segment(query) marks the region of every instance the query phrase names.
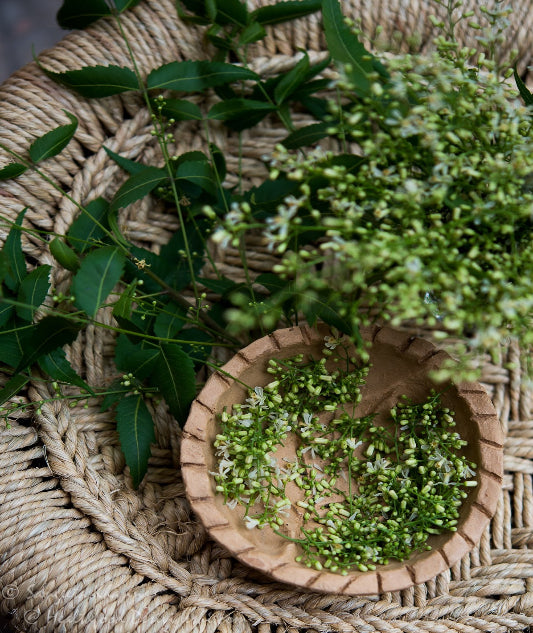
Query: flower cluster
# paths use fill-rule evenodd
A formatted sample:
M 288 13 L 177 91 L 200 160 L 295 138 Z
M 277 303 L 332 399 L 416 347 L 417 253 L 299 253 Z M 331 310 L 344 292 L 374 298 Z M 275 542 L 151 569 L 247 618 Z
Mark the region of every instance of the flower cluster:
M 413 551 L 427 548 L 428 536 L 447 530 L 455 531 L 461 503 L 467 495 L 465 488 L 476 485 L 474 465 L 461 454 L 466 444 L 454 430 L 454 413 L 442 406 L 438 394 L 433 393 L 423 402 L 415 405 L 404 396 L 390 412 L 389 419 L 382 425 L 376 424 L 375 414 L 357 417 L 356 410 L 368 370 L 366 366 L 355 366 L 342 344 L 338 354 L 306 362 L 302 356 L 284 360 L 270 360 L 268 370 L 275 378 L 268 386 L 254 388 L 246 402 L 221 415 L 221 431 L 215 442 L 219 470 L 213 473 L 217 489 L 230 507 L 245 505 L 245 523 L 249 529 L 269 526 L 282 536 L 298 543 L 301 551 L 296 560 L 310 567 L 346 574 L 350 569 L 369 570 L 392 559 L 405 560 Z M 300 516 L 302 535 L 291 539 L 282 530 L 290 508 Z M 292 459 L 276 460 L 276 450 L 285 442 L 290 432 L 297 438 L 297 448 Z M 289 481 L 299 492 L 287 493 Z
M 280 255 L 282 262 L 273 270 L 288 283 L 305 315 L 305 303 L 317 299 L 336 310 L 354 331 L 375 314 L 395 326 L 408 322 L 438 328 L 451 335 L 469 338 L 470 347 L 484 352 L 513 335 L 525 346 L 533 344 L 533 251 L 530 247 L 533 233 L 533 181 L 532 110 L 517 103 L 516 95 L 487 62 L 486 68 L 468 66 L 467 51 L 439 51 L 429 56 L 403 55 L 387 60 L 387 79 L 375 72 L 367 95 L 360 95 L 347 78 L 338 81 L 339 101 L 330 103 L 330 139 L 346 148 L 344 152 L 316 149 L 304 153 L 277 146 L 272 159 L 271 178 L 276 182 L 296 183 L 297 187 L 263 222 L 263 234 L 271 249 Z

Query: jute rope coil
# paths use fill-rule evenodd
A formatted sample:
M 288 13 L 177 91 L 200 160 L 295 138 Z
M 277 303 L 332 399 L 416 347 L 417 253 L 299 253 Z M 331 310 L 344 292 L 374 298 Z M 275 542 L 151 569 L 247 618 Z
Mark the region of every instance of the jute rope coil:
M 317 594 L 275 584 L 239 564 L 206 536 L 186 503 L 179 467 L 180 431 L 162 404 L 155 412 L 157 442 L 146 478 L 138 492 L 131 489 L 112 419 L 93 402 L 87 409 L 56 403 L 43 406 L 41 415 L 21 416 L 8 428 L 0 428 L 0 609 L 13 614 L 14 624 L 24 631 L 110 632 L 249 633 L 346 632 L 492 632 L 523 631 L 533 624 L 533 395 L 520 378 L 521 351 L 514 346 L 502 346 L 500 358 L 485 363 L 483 379 L 498 411 L 506 436 L 506 474 L 498 511 L 477 548 L 453 568 L 429 582 L 401 592 L 359 599 Z M 1 139 L 16 152 L 26 149 L 35 137 L 67 121 L 61 109 L 75 113 L 81 123 L 75 138 L 61 154 L 42 165 L 50 184 L 31 173 L 0 186 L 1 215 L 11 220 L 27 205 L 26 224 L 41 230 L 64 233 L 76 216 L 76 206 L 61 196 L 53 185 L 67 190 L 74 200 L 86 203 L 100 195 L 111 196 L 125 176 L 106 154 L 103 145 L 122 155 L 151 164 L 160 160 L 150 130 L 149 116 L 138 97 L 129 95 L 90 102 L 53 83 L 32 63 L 11 77 L 1 88 Z M 124 27 L 142 72 L 175 59 L 206 57 L 200 30 L 177 20 L 172 0 L 147 0 L 123 16 Z M 379 24 L 384 28 L 379 38 L 397 42 L 399 49 L 428 48 L 432 38 L 428 15 L 434 8 L 429 1 L 344 0 L 343 7 L 348 16 L 361 19 L 363 29 L 373 37 Z M 82 33 L 73 33 L 40 58 L 45 67 L 57 71 L 98 63 L 128 65 L 127 53 L 111 20 L 104 19 Z M 317 15 L 300 22 L 271 29 L 267 41 L 256 46 L 252 56 L 257 71 L 266 74 L 294 65 L 299 47 L 318 60 L 323 52 L 323 40 Z M 178 227 L 175 213 L 148 198 L 128 208 L 119 219 L 130 239 L 156 251 Z M 107 385 L 114 377 L 113 338 L 100 329 L 89 328 L 69 350 L 70 360 L 92 385 Z M 248 183 L 265 174 L 262 157 L 284 133 L 269 121 L 244 139 L 244 169 Z M 508 45 L 519 48 L 519 71 L 524 71 L 530 61 L 528 34 L 533 21 L 529 2 L 515 2 Z M 186 124 L 175 128 L 176 153 L 206 147 L 203 131 Z M 212 131 L 214 142 L 227 152 L 229 172 L 236 173 L 238 140 L 220 125 Z M 38 238 L 24 237 L 24 250 L 30 262 L 54 263 Z M 273 260 L 260 240 L 249 244 L 253 270 L 269 270 Z M 230 250 L 214 253 L 224 273 L 237 278 L 242 274 L 239 258 Z M 45 383 L 34 381 L 23 398 L 35 402 L 51 395 Z M 68 279 L 56 270 L 53 282 L 59 290 Z M 111 324 L 111 315 L 104 310 L 98 318 Z M 468 0 L 467 5 L 479 13 L 478 2 Z M 0 166 L 9 160 L 0 154 Z

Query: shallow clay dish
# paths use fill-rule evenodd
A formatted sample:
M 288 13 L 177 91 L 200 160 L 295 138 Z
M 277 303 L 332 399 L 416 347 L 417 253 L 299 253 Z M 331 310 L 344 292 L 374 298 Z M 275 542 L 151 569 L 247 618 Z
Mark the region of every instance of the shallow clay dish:
M 442 396 L 442 404 L 456 412 L 457 432 L 469 443 L 463 454 L 477 465 L 477 487 L 471 489 L 461 508 L 457 533 L 447 532 L 429 539 L 432 550 L 413 554 L 407 561 L 378 566 L 377 571 L 354 571 L 345 576 L 325 571 L 316 571 L 296 562 L 297 546 L 273 533 L 269 528 L 248 530 L 243 521 L 244 508 L 229 509 L 224 503 L 222 496 L 215 494 L 215 480 L 209 473 L 217 470 L 213 444 L 218 428 L 217 415 L 232 404 L 245 401 L 248 394 L 241 384 L 230 378 L 228 374 L 253 387 L 267 384 L 272 377 L 265 371 L 270 358 L 284 359 L 302 353 L 319 357 L 324 344 L 324 336 L 330 333 L 327 327 L 312 328 L 302 326 L 276 331 L 243 349 L 217 373 L 210 378 L 194 403 L 184 429 L 181 453 L 182 470 L 187 496 L 193 509 L 212 537 L 239 560 L 278 581 L 317 591 L 351 595 L 364 595 L 401 590 L 429 580 L 450 567 L 475 546 L 495 511 L 501 486 L 503 466 L 502 433 L 496 412 L 484 388 L 478 383 L 451 385 Z M 423 401 L 434 386 L 427 374 L 449 356 L 429 342 L 389 328 L 376 328 L 363 332 L 363 337 L 372 343 L 370 350 L 371 369 L 362 392 L 361 406 L 368 411 L 387 412 L 404 393 L 415 401 Z M 287 519 L 286 528 L 289 535 L 299 528 L 301 518 L 294 508 Z

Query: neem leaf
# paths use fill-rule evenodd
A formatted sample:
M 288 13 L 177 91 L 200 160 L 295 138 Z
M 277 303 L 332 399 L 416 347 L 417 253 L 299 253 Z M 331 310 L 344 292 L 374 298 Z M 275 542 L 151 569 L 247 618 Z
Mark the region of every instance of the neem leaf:
M 0 180 L 6 180 L 18 177 L 20 175 L 26 171 L 27 167 L 19 163 L 11 163 L 0 169 Z
M 16 368 L 22 358 L 28 342 L 31 338 L 32 332 L 37 326 L 25 323 L 21 326 L 21 321 L 13 319 L 8 324 L 5 330 L 0 332 L 0 356 L 2 363 L 11 367 Z
M 46 133 L 34 141 L 29 148 L 30 157 L 35 164 L 41 161 L 57 155 L 66 147 L 76 132 L 78 125 L 78 121 L 76 117 L 64 110 L 63 111 L 71 121 L 70 124 L 60 126 Z
M 160 111 L 162 115 L 169 119 L 174 119 L 175 121 L 190 120 L 202 120 L 203 118 L 202 112 L 198 105 L 189 101 L 180 99 L 171 99 L 169 98 L 164 100 Z
M 276 103 L 281 104 L 305 81 L 310 67 L 309 58 L 306 52 L 304 55 L 298 62 L 289 72 L 285 74 L 275 88 L 274 95 Z
M 155 366 L 149 380 L 152 386 L 158 388 L 165 399 L 170 411 L 180 425 L 184 423 L 188 413 L 190 404 L 196 396 L 195 373 L 193 361 L 177 344 L 160 344 L 161 353 L 159 360 Z
M 133 175 L 140 172 L 148 167 L 143 164 L 126 158 L 114 152 L 108 148 L 104 146 L 104 149 L 109 156 L 121 167 L 128 173 Z
M 192 23 L 205 25 L 211 23 L 207 16 L 206 11 L 205 0 L 176 0 L 176 7 L 178 16 L 185 21 Z M 182 5 L 188 10 L 191 14 L 186 13 L 183 9 Z
M 59 26 L 64 29 L 83 29 L 100 18 L 111 13 L 109 8 L 105 0 L 83 0 L 83 3 L 78 0 L 64 0 L 63 4 L 60 8 L 57 14 L 56 19 Z
M 350 325 L 339 313 L 339 312 L 319 298 L 305 298 L 302 304 L 301 308 L 309 325 L 312 326 L 316 323 L 317 319 L 321 319 L 327 324 L 336 328 L 342 332 L 347 334 L 351 334 L 353 329 Z
M 0 406 L 9 400 L 14 396 L 18 394 L 23 387 L 29 382 L 30 378 L 27 376 L 20 374 L 16 374 L 5 384 L 3 388 L 0 392 Z
M 115 352 L 115 364 L 118 369 L 125 373 L 131 372 L 137 379 L 143 380 L 151 374 L 155 365 L 159 361 L 160 348 L 152 345 L 145 347 L 143 342 L 134 342 L 130 341 L 127 335 L 122 334 L 118 337 Z
M 0 296 L 0 328 L 4 326 L 9 320 L 15 311 L 15 307 L 11 304 L 1 300 L 3 299 Z
M 123 384 L 123 378 L 114 380 L 108 388 L 106 393 L 102 400 L 100 409 L 102 412 L 107 410 L 113 406 L 121 400 L 125 395 L 131 391 L 131 386 Z
M 24 352 L 15 370 L 17 372 L 28 367 L 45 355 L 65 345 L 73 342 L 81 329 L 80 325 L 67 318 L 56 316 L 46 316 L 32 328 L 31 333 L 24 347 Z
M 239 38 L 239 45 L 241 46 L 249 44 L 258 41 L 262 39 L 266 36 L 266 31 L 260 23 L 256 21 L 251 23 L 245 28 L 243 30 Z
M 19 317 L 27 321 L 32 321 L 36 310 L 41 306 L 47 296 L 50 285 L 49 277 L 51 269 L 51 265 L 43 265 L 38 267 L 28 274 L 22 281 L 19 288 L 18 296 L 18 300 L 22 305 L 17 306 L 16 310 Z
M 212 168 L 207 161 L 188 161 L 181 164 L 176 171 L 176 179 L 191 182 L 200 187 L 210 194 L 215 195 L 217 186 Z
M 283 2 L 279 2 L 273 5 L 261 7 L 252 12 L 250 18 L 264 25 L 275 24 L 296 19 L 320 10 L 322 4 L 322 0 L 291 0 Z
M 85 383 L 72 367 L 66 357 L 65 351 L 59 348 L 54 350 L 48 354 L 39 359 L 38 363 L 40 367 L 47 375 L 50 380 L 77 386 L 86 391 L 92 394 L 94 393 L 90 387 Z
M 66 269 L 75 272 L 79 269 L 80 262 L 78 257 L 74 250 L 67 245 L 59 237 L 55 237 L 49 244 L 50 252 L 57 262 Z
M 124 269 L 125 257 L 121 250 L 112 246 L 106 246 L 93 251 L 84 258 L 72 282 L 72 291 L 75 297 L 75 305 L 93 318 L 97 311 L 103 304 L 111 291 L 121 278 Z
M 215 144 L 211 142 L 209 145 L 210 152 L 213 165 L 216 175 L 218 183 L 222 183 L 225 180 L 227 171 L 225 158 L 224 154 L 220 148 Z
M 87 67 L 77 70 L 71 70 L 60 73 L 56 73 L 45 69 L 43 69 L 46 74 L 59 83 L 75 91 L 82 96 L 88 98 L 101 98 L 132 90 L 139 90 L 139 83 L 134 71 L 129 68 L 111 65 L 109 66 L 97 66 Z
M 270 293 L 274 293 L 279 292 L 285 289 L 294 282 L 290 280 L 286 280 L 273 273 L 262 273 L 256 277 L 254 283 L 259 284 L 265 287 Z
M 119 12 L 120 13 L 121 13 L 125 11 L 138 5 L 141 1 L 142 0 L 113 0 L 115 6 Z
M 167 89 L 185 92 L 199 92 L 209 88 L 237 81 L 251 79 L 259 79 L 258 75 L 250 70 L 229 63 L 204 61 L 183 61 L 166 64 L 152 71 L 147 78 L 147 85 L 149 89 Z
M 248 11 L 245 3 L 238 0 L 216 0 L 216 9 L 215 22 L 220 25 L 233 24 L 243 27 L 245 27 L 248 22 Z
M 23 219 L 27 209 L 24 209 L 17 217 L 9 232 L 2 249 L 3 257 L 5 258 L 4 263 L 7 264 L 8 271 L 5 275 L 4 280 L 7 287 L 13 291 L 17 290 L 21 282 L 26 275 L 26 263 L 21 244 L 21 227 Z
M 129 467 L 134 487 L 138 487 L 147 470 L 148 462 L 151 452 L 151 443 L 155 441 L 154 423 L 151 415 L 141 395 L 132 395 L 121 399 L 116 409 L 117 428 L 121 446 L 126 462 Z
M 154 322 L 154 334 L 159 337 L 165 339 L 172 339 L 182 328 L 186 321 L 186 315 L 184 309 L 176 304 L 171 303 L 161 308 Z
M 236 98 L 219 102 L 213 105 L 208 112 L 207 118 L 213 120 L 226 120 L 237 119 L 244 114 L 248 115 L 251 111 L 256 112 L 262 111 L 266 114 L 277 109 L 276 105 L 262 101 L 240 98 Z
M 129 319 L 131 315 L 133 307 L 133 302 L 137 285 L 137 281 L 132 281 L 121 294 L 120 297 L 113 307 L 113 316 L 116 318 Z
M 132 176 L 119 188 L 110 204 L 110 210 L 114 211 L 120 208 L 125 207 L 137 200 L 141 199 L 154 189 L 167 178 L 167 173 L 163 168 L 150 167 L 147 167 Z
M 366 49 L 352 30 L 345 22 L 339 0 L 323 0 L 322 8 L 324 29 L 329 52 L 336 62 L 349 66 L 348 76 L 362 95 L 368 95 L 370 87 L 369 75 L 375 70 L 372 60 L 373 56 Z
M 331 123 L 321 122 L 305 126 L 288 135 L 281 143 L 288 149 L 299 149 L 297 148 L 308 146 L 328 136 L 328 131 L 331 127 Z
M 67 233 L 68 240 L 72 246 L 77 252 L 82 253 L 104 237 L 109 227 L 107 217 L 109 209 L 109 203 L 104 199 L 100 197 L 88 203 L 78 217 L 73 223 Z
M 223 295 L 235 289 L 240 284 L 226 277 L 224 277 L 217 279 L 201 278 L 197 278 L 197 281 L 210 290 L 219 294 Z
M 514 70 L 514 78 L 518 89 L 526 106 L 533 106 L 533 95 L 521 78 L 518 73 L 515 65 Z

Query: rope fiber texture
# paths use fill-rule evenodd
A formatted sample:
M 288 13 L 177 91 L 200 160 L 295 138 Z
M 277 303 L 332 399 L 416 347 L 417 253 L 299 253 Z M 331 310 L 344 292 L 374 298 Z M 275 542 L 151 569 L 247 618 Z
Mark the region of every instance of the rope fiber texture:
M 521 351 L 511 345 L 484 366 L 483 380 L 497 408 L 506 436 L 504 485 L 497 512 L 477 547 L 453 568 L 429 582 L 401 592 L 358 598 L 317 594 L 274 583 L 239 564 L 207 537 L 187 505 L 179 467 L 180 430 L 162 404 L 155 411 L 157 442 L 145 481 L 137 492 L 130 487 L 113 421 L 91 401 L 87 409 L 58 403 L 43 406 L 41 415 L 20 415 L 10 428 L 0 427 L 0 610 L 13 615 L 13 625 L 23 632 L 114 633 L 146 632 L 191 633 L 419 633 L 499 633 L 528 630 L 533 623 L 533 394 L 521 381 Z M 81 203 L 114 193 L 125 177 L 102 147 L 150 165 L 161 162 L 150 129 L 150 118 L 139 97 L 131 95 L 89 101 L 52 82 L 33 62 L 16 73 L 0 87 L 2 142 L 18 152 L 28 147 L 34 138 L 68 121 L 61 109 L 77 114 L 80 124 L 74 139 L 61 154 L 42 164 L 49 183 L 30 173 L 0 185 L 1 215 L 12 221 L 27 206 L 26 226 L 64 234 L 77 214 L 76 206 L 57 193 L 56 184 Z M 172 0 L 146 0 L 123 16 L 123 25 L 142 73 L 173 60 L 206 58 L 201 29 L 179 22 Z M 402 51 L 414 46 L 427 49 L 433 37 L 428 16 L 435 9 L 429 0 L 343 0 L 343 11 L 352 18 L 361 17 L 363 30 L 373 37 L 377 25 L 383 26 L 382 39 L 394 41 Z M 130 65 L 113 20 L 105 18 L 84 31 L 73 33 L 39 58 L 43 66 L 56 72 L 97 64 Z M 323 57 L 324 44 L 318 15 L 270 29 L 267 41 L 254 46 L 254 69 L 264 74 L 293 66 L 299 49 L 307 50 L 314 61 Z M 149 198 L 126 208 L 119 218 L 128 238 L 155 251 L 177 230 L 177 218 L 171 210 Z M 117 374 L 112 361 L 113 336 L 102 328 L 89 328 L 69 349 L 69 360 L 91 385 L 106 386 Z M 284 133 L 270 121 L 243 138 L 243 168 L 249 184 L 265 175 L 262 157 Z M 518 72 L 524 72 L 530 62 L 531 4 L 525 0 L 516 0 L 507 42 L 519 50 Z M 175 127 L 175 153 L 206 148 L 204 131 L 187 123 Z M 237 172 L 239 143 L 236 135 L 217 125 L 210 139 L 227 152 L 229 174 Z M 46 247 L 36 238 L 25 233 L 22 245 L 29 262 L 54 265 Z M 214 252 L 223 273 L 238 279 L 243 276 L 238 252 Z M 272 257 L 259 241 L 248 244 L 253 271 L 271 270 Z M 34 402 L 53 395 L 44 382 L 33 382 L 24 397 Z M 68 280 L 64 272 L 53 270 L 53 284 L 59 292 Z M 467 0 L 465 10 L 479 11 L 476 0 Z M 103 309 L 98 319 L 111 324 L 111 314 Z M 9 159 L 0 154 L 0 167 Z

